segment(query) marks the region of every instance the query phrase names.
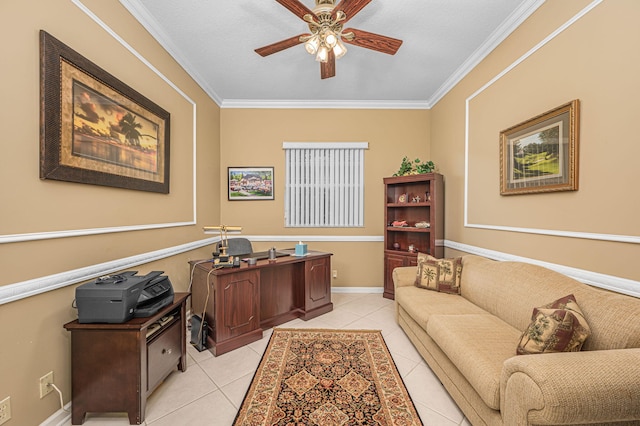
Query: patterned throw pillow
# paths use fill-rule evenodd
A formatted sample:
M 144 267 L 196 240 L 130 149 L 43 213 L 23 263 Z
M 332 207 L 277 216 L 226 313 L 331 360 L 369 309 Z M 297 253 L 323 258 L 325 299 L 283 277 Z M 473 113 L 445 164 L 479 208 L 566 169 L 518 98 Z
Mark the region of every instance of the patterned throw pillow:
M 580 351 L 584 342 L 589 336 L 591 331 L 577 303 L 573 294 L 571 294 L 539 308 L 533 308 L 532 321 L 522 335 L 517 348 L 517 355 L 559 352 L 575 352 Z
M 416 287 L 442 292 L 454 294 L 460 294 L 460 281 L 462 269 L 462 257 L 438 259 L 423 253 L 419 253 L 417 259 L 417 271 L 415 283 Z

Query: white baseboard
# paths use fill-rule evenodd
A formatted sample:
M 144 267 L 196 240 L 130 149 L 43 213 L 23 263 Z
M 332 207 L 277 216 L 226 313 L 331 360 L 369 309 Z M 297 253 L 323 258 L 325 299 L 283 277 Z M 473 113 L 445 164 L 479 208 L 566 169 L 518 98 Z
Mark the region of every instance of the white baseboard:
M 70 423 L 71 419 L 71 402 L 70 402 L 64 406 L 64 409 L 61 408 L 40 424 L 40 426 L 63 426 L 66 424 Z
M 383 287 L 332 287 L 330 292 L 337 294 L 347 294 L 351 293 L 370 294 L 383 294 Z

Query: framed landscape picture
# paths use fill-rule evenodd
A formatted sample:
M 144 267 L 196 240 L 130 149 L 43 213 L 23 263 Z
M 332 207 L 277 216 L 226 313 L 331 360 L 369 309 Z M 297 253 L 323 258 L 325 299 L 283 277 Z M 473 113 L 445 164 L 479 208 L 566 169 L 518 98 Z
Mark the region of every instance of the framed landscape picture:
M 41 109 L 40 178 L 99 185 L 169 194 L 169 156 L 170 114 L 154 103 L 44 31 L 40 31 L 41 82 Z
M 228 167 L 228 200 L 233 201 L 258 200 L 274 200 L 274 167 Z
M 500 195 L 507 195 L 562 191 L 574 191 L 578 189 L 579 100 L 574 100 L 500 132 Z

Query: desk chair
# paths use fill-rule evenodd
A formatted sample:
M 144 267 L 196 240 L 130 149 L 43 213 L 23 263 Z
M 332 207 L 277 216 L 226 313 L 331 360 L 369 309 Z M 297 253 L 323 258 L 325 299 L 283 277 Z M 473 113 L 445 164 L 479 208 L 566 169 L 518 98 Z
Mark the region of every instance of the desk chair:
M 244 254 L 248 254 L 253 252 L 252 247 L 250 240 L 243 238 L 231 238 L 227 240 L 227 247 L 228 245 L 227 254 L 230 256 L 240 255 Z M 214 254 L 219 253 L 222 242 L 220 240 L 216 245 Z

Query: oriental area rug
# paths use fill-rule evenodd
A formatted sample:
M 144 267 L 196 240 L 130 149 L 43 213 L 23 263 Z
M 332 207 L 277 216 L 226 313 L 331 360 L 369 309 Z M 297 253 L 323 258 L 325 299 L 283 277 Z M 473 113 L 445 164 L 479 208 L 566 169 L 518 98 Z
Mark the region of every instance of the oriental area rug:
M 275 328 L 247 393 L 234 422 L 234 426 L 306 425 L 330 426 L 351 425 L 400 425 L 407 426 L 422 424 L 413 404 L 379 330 L 288 329 Z

